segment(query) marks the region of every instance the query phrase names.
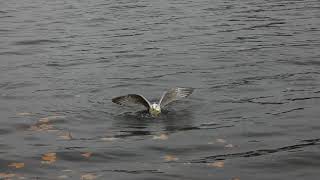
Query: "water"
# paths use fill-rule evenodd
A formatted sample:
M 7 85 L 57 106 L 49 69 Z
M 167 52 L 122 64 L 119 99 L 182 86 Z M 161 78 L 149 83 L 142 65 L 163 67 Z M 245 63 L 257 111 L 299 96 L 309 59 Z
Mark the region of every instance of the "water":
M 189 1 L 177 0 L 167 1 L 91 0 L 85 1 L 11 0 L 0 2 L 0 124 L 0 170 L 1 176 L 14 176 L 12 179 L 121 179 L 275 179 L 318 179 L 320 166 L 320 125 L 319 120 L 320 90 L 320 23 L 319 2 L 315 0 L 297 1 L 291 0 L 245 1 L 241 0 Z M 140 93 L 148 97 L 159 97 L 165 89 L 176 86 L 197 88 L 191 97 L 170 107 L 167 113 L 157 119 L 151 119 L 137 114 L 138 109 L 122 108 L 111 102 L 113 97 L 130 93 Z M 23 163 L 24 167 L 15 168 L 13 163 Z M 55 153 L 47 158 L 46 153 Z

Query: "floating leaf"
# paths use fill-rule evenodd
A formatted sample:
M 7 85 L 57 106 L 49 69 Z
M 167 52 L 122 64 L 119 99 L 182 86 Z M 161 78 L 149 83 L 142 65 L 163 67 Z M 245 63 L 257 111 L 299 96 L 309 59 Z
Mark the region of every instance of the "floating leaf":
M 16 174 L 10 173 L 0 173 L 0 178 L 11 178 L 16 176 Z
M 18 176 L 18 179 L 26 179 L 26 177 L 22 176 Z
M 53 128 L 53 125 L 50 124 L 50 120 L 52 119 L 59 118 L 57 117 L 61 118 L 65 116 L 49 116 L 51 117 L 42 118 L 34 125 L 32 125 L 29 129 L 29 130 L 34 131 L 41 131 L 54 132 L 59 131 Z
M 49 123 L 50 120 L 47 118 L 42 118 L 37 121 L 40 123 Z
M 70 132 L 63 132 L 63 134 L 62 132 L 60 136 L 59 134 L 59 138 L 62 139 L 67 140 L 71 140 L 73 138 Z
M 32 115 L 32 113 L 26 112 L 20 112 L 22 113 L 17 113 L 18 116 L 27 116 Z
M 61 175 L 57 177 L 60 179 L 66 179 L 70 177 L 66 175 L 65 175 Z
M 167 162 L 173 161 L 177 161 L 180 159 L 178 157 L 171 155 L 168 155 L 164 156 L 165 161 L 169 161 Z
M 66 170 L 62 170 L 62 172 L 73 172 L 73 170 L 69 169 L 64 169 Z
M 50 129 L 46 131 L 50 132 L 59 132 L 59 130 L 55 129 Z
M 167 140 L 168 138 L 169 137 L 165 134 L 162 134 L 158 136 L 153 136 L 153 139 L 158 140 Z
M 215 162 L 206 164 L 209 165 L 207 166 L 220 168 L 224 167 L 224 162 L 222 161 L 217 161 Z
M 42 161 L 43 159 L 42 163 L 46 164 L 50 164 L 56 161 L 56 153 L 47 153 L 42 156 Z
M 120 138 L 108 137 L 103 137 L 105 138 L 100 138 L 101 140 L 106 141 L 114 141 Z
M 26 165 L 23 163 L 12 163 L 7 166 L 9 167 L 13 167 L 18 169 L 21 168 L 22 168 Z
M 93 180 L 97 178 L 97 176 L 93 174 L 87 173 L 89 174 L 85 174 L 81 176 L 81 180 Z
M 82 153 L 81 155 L 87 158 L 91 157 L 92 153 L 90 152 L 84 152 L 86 153 Z
M 217 139 L 215 140 L 219 143 L 226 143 L 226 140 L 222 139 Z
M 60 116 L 56 115 L 58 116 L 50 116 L 42 118 L 39 119 L 39 122 L 42 123 L 47 123 L 52 120 L 58 119 L 62 119 L 66 117 L 64 116 Z
M 29 130 L 34 131 L 46 131 L 53 130 L 53 126 L 50 124 L 44 124 L 46 123 L 42 124 L 43 123 L 39 124 L 33 125 L 29 128 Z
M 228 144 L 224 147 L 229 148 L 233 148 L 235 146 L 232 144 Z

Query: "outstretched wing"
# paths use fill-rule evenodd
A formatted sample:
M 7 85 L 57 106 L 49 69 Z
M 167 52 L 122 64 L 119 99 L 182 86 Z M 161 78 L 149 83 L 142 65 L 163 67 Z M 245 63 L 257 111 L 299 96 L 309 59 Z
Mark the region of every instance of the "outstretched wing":
M 173 88 L 169 90 L 165 92 L 164 92 L 159 102 L 160 106 L 163 107 L 174 101 L 184 98 L 188 97 L 192 93 L 194 89 L 192 88 Z
M 142 105 L 149 109 L 151 105 L 150 104 L 150 103 L 146 98 L 141 95 L 135 94 L 128 94 L 128 95 L 116 97 L 112 99 L 112 102 L 116 103 L 116 104 L 129 106 L 136 105 Z

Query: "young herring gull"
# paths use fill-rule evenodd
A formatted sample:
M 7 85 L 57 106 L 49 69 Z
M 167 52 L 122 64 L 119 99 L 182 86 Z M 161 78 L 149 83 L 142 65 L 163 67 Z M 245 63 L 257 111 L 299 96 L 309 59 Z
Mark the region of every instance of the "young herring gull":
M 151 116 L 156 117 L 157 115 L 158 117 L 161 112 L 161 108 L 162 108 L 174 101 L 184 98 L 188 97 L 193 91 L 195 89 L 191 88 L 185 88 L 179 87 L 181 88 L 172 88 L 167 91 L 164 92 L 158 103 L 156 102 L 151 103 L 151 102 L 147 100 L 144 96 L 137 94 L 130 94 L 123 96 L 116 97 L 112 99 L 112 102 L 121 105 L 128 105 L 126 106 L 135 105 L 142 105 L 146 107 L 151 115 Z

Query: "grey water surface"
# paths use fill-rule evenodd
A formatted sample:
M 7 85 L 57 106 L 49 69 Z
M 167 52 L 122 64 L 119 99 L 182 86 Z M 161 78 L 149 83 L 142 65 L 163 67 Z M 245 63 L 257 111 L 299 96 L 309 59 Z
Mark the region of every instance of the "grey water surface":
M 278 180 L 318 179 L 320 173 L 320 4 L 318 0 L 121 0 L 6 0 L 0 0 L 0 173 L 14 174 L 13 179 L 65 179 L 164 180 L 182 179 L 187 180 L 213 179 L 222 180 L 241 179 Z M 165 89 L 176 87 L 194 87 L 195 91 L 189 98 L 173 104 L 161 117 L 154 119 L 136 112 L 142 109 L 121 107 L 111 102 L 113 97 L 130 93 L 139 93 L 151 98 L 159 97 Z M 51 161 L 42 157 L 47 153 L 56 153 L 55 159 Z M 11 163 L 24 163 L 24 167 L 16 169 Z

